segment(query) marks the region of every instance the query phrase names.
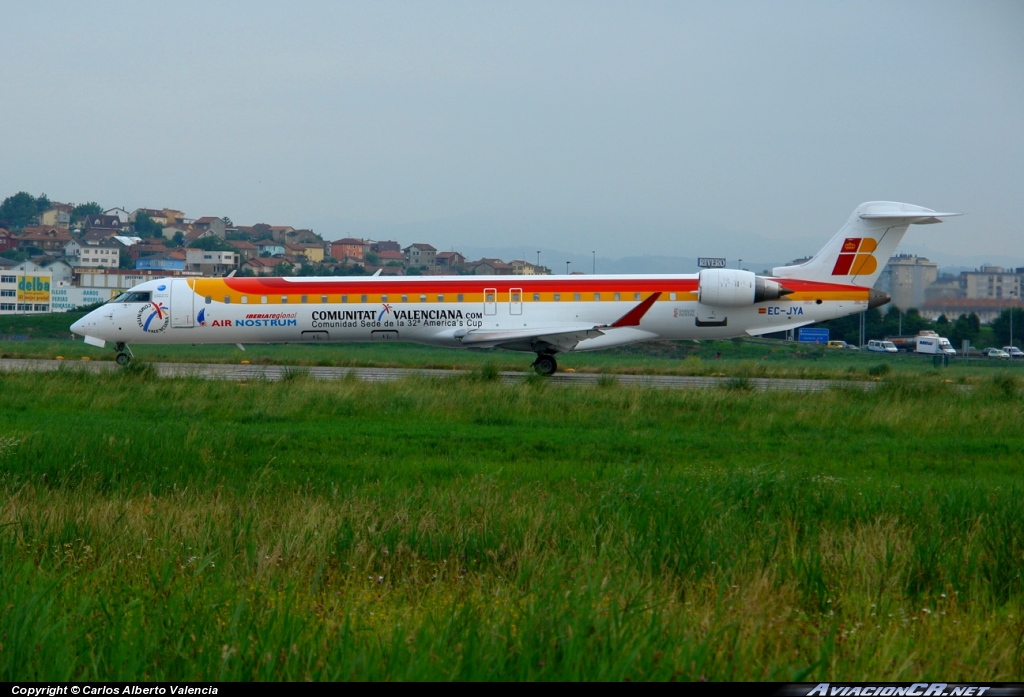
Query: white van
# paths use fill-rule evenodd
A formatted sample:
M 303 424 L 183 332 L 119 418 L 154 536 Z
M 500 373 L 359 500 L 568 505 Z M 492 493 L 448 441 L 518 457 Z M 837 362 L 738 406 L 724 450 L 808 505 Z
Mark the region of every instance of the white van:
M 868 351 L 874 352 L 891 353 L 896 353 L 899 351 L 892 341 L 874 340 L 870 340 L 868 343 Z

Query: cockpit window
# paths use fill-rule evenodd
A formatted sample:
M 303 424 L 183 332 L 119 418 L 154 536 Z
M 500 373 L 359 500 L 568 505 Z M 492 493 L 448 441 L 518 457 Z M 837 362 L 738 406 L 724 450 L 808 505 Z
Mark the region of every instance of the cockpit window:
M 151 302 L 151 293 L 147 291 L 127 291 L 116 298 L 111 302 L 130 303 L 147 303 Z

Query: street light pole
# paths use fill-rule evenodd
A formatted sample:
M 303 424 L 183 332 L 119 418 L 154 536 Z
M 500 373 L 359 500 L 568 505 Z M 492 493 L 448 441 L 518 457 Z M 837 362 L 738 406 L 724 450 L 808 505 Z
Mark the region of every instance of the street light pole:
M 1010 331 L 1010 340 L 1009 345 L 1011 348 L 1011 350 L 1014 345 L 1013 336 L 1013 316 L 1014 312 L 1013 301 L 1013 297 L 1017 293 L 1011 290 L 1009 294 L 1011 296 L 1010 309 L 1009 325 Z M 1010 358 L 1013 359 L 1013 353 L 1011 352 Z

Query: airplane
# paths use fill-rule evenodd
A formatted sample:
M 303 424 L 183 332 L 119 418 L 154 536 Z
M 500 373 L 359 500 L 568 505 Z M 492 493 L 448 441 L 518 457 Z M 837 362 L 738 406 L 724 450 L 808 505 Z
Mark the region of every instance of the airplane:
M 846 223 L 816 255 L 802 264 L 778 267 L 767 278 L 742 269 L 706 268 L 695 274 L 382 277 L 277 277 L 163 278 L 138 284 L 74 323 L 70 329 L 98 348 L 113 342 L 118 363 L 125 366 L 133 356 L 128 344 L 231 344 L 317 342 L 412 342 L 444 347 L 499 348 L 536 354 L 533 369 L 545 377 L 556 373 L 558 353 L 600 349 L 656 339 L 681 340 L 725 339 L 778 332 L 859 312 L 890 302 L 889 294 L 871 288 L 910 224 L 933 224 L 960 213 L 945 213 L 905 203 L 875 201 L 858 206 Z

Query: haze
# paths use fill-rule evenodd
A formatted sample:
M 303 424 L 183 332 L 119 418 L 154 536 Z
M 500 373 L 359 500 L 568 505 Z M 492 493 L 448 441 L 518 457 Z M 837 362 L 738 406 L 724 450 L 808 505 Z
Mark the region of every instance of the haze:
M 271 223 L 313 228 L 326 239 L 352 236 L 430 243 L 441 249 L 521 248 L 596 257 L 717 255 L 783 261 L 816 251 L 863 200 L 894 200 L 969 214 L 938 226 L 913 227 L 900 249 L 944 262 L 1024 264 L 1019 204 L 1024 168 L 1024 9 L 1020 2 L 589 2 L 75 2 L 5 3 L 0 68 L 5 106 L 0 121 L 0 198 L 22 190 L 75 204 L 94 200 L 106 207 L 174 207 L 191 216 L 230 216 L 237 224 Z

